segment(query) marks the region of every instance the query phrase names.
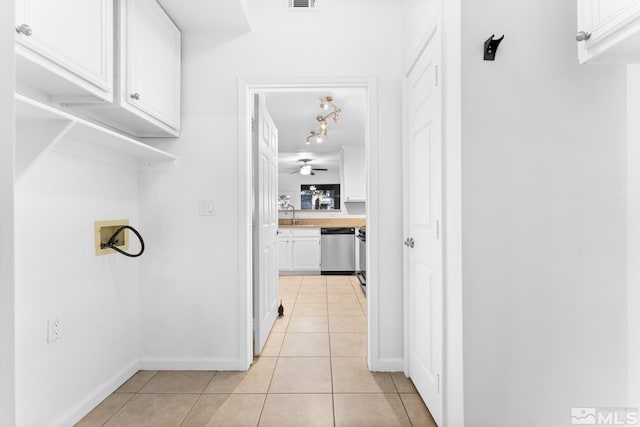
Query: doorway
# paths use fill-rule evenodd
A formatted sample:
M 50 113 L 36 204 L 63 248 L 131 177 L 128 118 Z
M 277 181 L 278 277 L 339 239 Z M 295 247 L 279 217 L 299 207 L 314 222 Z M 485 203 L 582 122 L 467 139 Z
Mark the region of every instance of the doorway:
M 247 369 L 253 361 L 254 322 L 253 317 L 253 276 L 252 272 L 253 254 L 253 190 L 252 175 L 253 161 L 251 120 L 254 96 L 259 93 L 268 93 L 294 91 L 319 91 L 337 88 L 349 88 L 362 89 L 366 92 L 365 147 L 365 165 L 377 163 L 377 129 L 374 125 L 377 121 L 377 106 L 376 79 L 372 77 L 352 78 L 288 78 L 258 77 L 240 79 L 238 88 L 239 112 L 239 129 L 238 164 L 240 204 L 239 251 L 239 292 L 239 329 L 244 332 L 239 341 L 240 369 Z M 377 182 L 367 166 L 366 180 L 367 200 L 365 212 L 369 233 L 367 256 L 367 326 L 367 359 L 369 369 L 376 370 L 378 365 L 378 323 L 377 260 L 378 254 L 375 237 L 378 225 L 377 210 Z

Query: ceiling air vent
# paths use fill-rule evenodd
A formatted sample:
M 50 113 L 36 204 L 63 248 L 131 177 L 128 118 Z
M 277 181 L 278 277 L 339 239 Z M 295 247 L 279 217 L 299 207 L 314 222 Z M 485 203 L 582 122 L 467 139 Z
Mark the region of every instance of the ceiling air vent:
M 292 8 L 313 8 L 315 4 L 315 0 L 290 0 L 288 5 Z

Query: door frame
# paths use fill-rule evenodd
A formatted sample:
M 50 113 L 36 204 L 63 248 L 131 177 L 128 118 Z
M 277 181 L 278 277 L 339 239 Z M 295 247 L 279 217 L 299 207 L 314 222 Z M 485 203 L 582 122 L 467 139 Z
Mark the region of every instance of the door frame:
M 377 176 L 368 165 L 378 165 L 378 139 L 377 116 L 378 108 L 377 77 L 368 75 L 343 77 L 337 76 L 266 76 L 240 77 L 238 81 L 238 210 L 239 214 L 238 235 L 238 284 L 238 320 L 239 329 L 238 352 L 239 370 L 247 370 L 253 361 L 252 344 L 253 340 L 252 233 L 252 155 L 251 132 L 251 100 L 254 93 L 264 92 L 300 91 L 339 88 L 362 88 L 366 90 L 367 114 L 365 132 L 365 151 L 367 194 L 366 214 L 367 228 L 371 230 L 371 238 L 367 239 L 367 349 L 369 370 L 378 370 L 379 363 L 378 316 L 379 299 L 378 292 L 378 257 L 377 238 L 379 229 L 378 220 L 378 209 L 379 201 Z

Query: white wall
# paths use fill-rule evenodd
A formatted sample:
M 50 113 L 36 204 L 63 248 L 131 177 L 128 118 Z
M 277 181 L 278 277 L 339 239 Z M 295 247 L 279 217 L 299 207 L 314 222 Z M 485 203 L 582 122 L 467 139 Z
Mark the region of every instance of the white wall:
M 0 352 L 0 426 L 14 426 L 14 256 L 13 252 L 14 236 L 14 138 L 14 117 L 13 94 L 15 90 L 14 39 L 14 1 L 0 2 L 0 38 L 0 115 L 0 341 L 2 345 Z
M 398 143 L 401 133 L 400 102 L 401 56 L 398 48 L 402 9 L 396 4 L 358 0 L 347 2 L 323 2 L 315 12 L 286 11 L 286 2 L 278 0 L 250 1 L 253 32 L 246 34 L 183 34 L 183 133 L 179 141 L 159 144 L 180 157 L 178 167 L 172 172 L 144 179 L 142 189 L 142 222 L 159 241 L 159 249 L 144 260 L 141 269 L 143 360 L 144 366 L 230 368 L 239 366 L 240 332 L 236 323 L 239 282 L 238 230 L 240 214 L 238 210 L 238 76 L 332 76 L 374 75 L 378 77 L 379 115 L 384 118 L 379 125 L 380 157 L 386 165 L 371 165 L 386 200 L 379 209 L 379 222 L 384 225 L 378 237 L 384 262 L 380 266 L 380 299 L 385 302 L 380 318 L 380 357 L 395 363 L 402 359 L 402 295 L 398 280 L 401 276 L 401 156 Z M 216 217 L 197 217 L 197 198 L 214 198 L 218 207 Z M 317 62 L 315 46 L 320 46 L 330 60 Z M 317 31 L 326 24 L 332 31 Z
M 628 178 L 627 185 L 628 202 L 627 213 L 627 234 L 628 238 L 627 255 L 627 270 L 628 292 L 627 299 L 628 333 L 628 406 L 640 408 L 640 267 L 640 206 L 640 120 L 637 119 L 640 115 L 640 65 L 628 66 L 627 92 L 628 96 L 627 111 L 627 174 Z
M 626 67 L 613 65 L 578 66 L 574 36 L 576 28 L 576 2 L 475 0 L 462 2 L 462 149 L 465 424 L 472 426 L 557 426 L 570 424 L 570 407 L 624 406 L 626 402 L 626 174 Z M 492 34 L 505 35 L 494 62 L 482 61 L 483 42 Z
M 138 369 L 139 335 L 138 261 L 118 254 L 94 256 L 94 220 L 128 219 L 134 227 L 138 227 L 138 174 L 134 171 L 58 152 L 48 152 L 27 171 L 16 184 L 16 367 L 17 425 L 35 427 L 72 424 L 96 405 Z M 63 334 L 61 339 L 47 344 L 47 320 L 53 316 L 62 316 Z M 147 230 L 140 226 L 143 237 L 148 236 Z M 131 243 L 130 251 L 136 250 L 136 243 Z M 153 253 L 154 247 L 150 244 L 147 251 Z

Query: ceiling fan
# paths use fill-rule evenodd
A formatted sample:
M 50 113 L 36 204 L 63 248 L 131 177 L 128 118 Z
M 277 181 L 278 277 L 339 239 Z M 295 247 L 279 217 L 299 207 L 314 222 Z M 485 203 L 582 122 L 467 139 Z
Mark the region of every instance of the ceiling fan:
M 312 159 L 300 159 L 299 161 L 303 162 L 303 165 L 301 165 L 300 169 L 292 172 L 289 174 L 293 174 L 298 173 L 302 175 L 315 175 L 315 171 L 326 171 L 329 169 L 323 168 L 315 168 L 308 164 L 311 160 Z

